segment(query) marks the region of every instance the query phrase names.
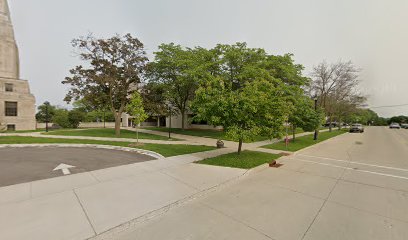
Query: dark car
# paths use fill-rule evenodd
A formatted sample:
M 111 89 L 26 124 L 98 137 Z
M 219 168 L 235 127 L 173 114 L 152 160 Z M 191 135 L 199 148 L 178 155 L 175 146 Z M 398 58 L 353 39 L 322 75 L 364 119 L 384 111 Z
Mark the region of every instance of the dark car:
M 362 133 L 364 132 L 364 128 L 362 124 L 352 124 L 349 131 L 351 132 L 349 133 L 357 132 Z
M 390 129 L 400 129 L 401 128 L 400 124 L 396 123 L 391 123 L 389 126 Z
M 401 128 L 406 129 L 408 129 L 408 124 L 401 124 Z

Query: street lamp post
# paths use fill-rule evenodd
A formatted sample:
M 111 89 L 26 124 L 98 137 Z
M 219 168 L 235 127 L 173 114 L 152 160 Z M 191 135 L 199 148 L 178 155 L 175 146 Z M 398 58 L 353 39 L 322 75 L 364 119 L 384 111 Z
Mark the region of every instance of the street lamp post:
M 172 123 L 172 108 L 171 103 L 168 103 L 169 119 L 168 135 L 168 138 L 171 139 L 171 131 L 172 125 L 171 127 Z
M 316 95 L 314 98 L 314 102 L 315 112 L 317 112 L 317 107 L 318 99 Z M 315 129 L 314 136 L 314 140 L 316 141 L 318 137 L 318 129 Z
M 46 120 L 45 118 L 46 128 L 46 132 L 50 131 L 49 130 L 48 126 L 49 120 L 49 110 L 48 108 L 50 103 L 47 101 L 44 103 L 45 107 L 45 111 L 46 117 L 45 115 Z

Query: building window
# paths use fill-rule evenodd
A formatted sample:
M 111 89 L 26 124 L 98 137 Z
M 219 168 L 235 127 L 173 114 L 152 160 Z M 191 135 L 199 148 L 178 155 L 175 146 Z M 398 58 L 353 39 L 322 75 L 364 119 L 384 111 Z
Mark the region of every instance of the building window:
M 5 102 L 5 116 L 17 116 L 17 102 Z
M 8 125 L 7 126 L 7 131 L 15 131 L 16 129 L 16 128 L 14 124 L 10 124 Z
M 13 92 L 13 84 L 7 83 L 5 85 L 5 91 L 8 92 Z

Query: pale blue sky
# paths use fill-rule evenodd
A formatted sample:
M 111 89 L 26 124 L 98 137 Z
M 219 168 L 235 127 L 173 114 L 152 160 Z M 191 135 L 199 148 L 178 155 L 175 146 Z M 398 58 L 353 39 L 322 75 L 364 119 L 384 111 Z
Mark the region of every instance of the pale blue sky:
M 64 105 L 63 98 L 67 89 L 60 83 L 68 73 L 69 69 L 79 62 L 72 55 L 71 40 L 90 31 L 101 37 L 108 37 L 115 33 L 131 33 L 144 43 L 150 55 L 160 43 L 173 42 L 187 46 L 213 47 L 216 43 L 232 43 L 245 40 L 251 47 L 261 47 L 274 54 L 293 53 L 297 62 L 306 66 L 305 74 L 309 74 L 313 66 L 325 59 L 329 61 L 344 60 L 351 60 L 364 69 L 362 76 L 362 90 L 370 96 L 369 103 L 372 106 L 401 104 L 408 103 L 408 81 L 406 68 L 408 52 L 408 1 L 404 0 L 249 0 L 207 0 L 203 1 L 185 0 L 158 1 L 117 0 L 9 0 L 16 36 L 20 51 L 22 78 L 30 80 L 31 88 L 37 99 L 37 105 L 47 100 L 54 104 Z M 375 109 L 381 115 L 408 114 L 408 106 L 397 108 Z

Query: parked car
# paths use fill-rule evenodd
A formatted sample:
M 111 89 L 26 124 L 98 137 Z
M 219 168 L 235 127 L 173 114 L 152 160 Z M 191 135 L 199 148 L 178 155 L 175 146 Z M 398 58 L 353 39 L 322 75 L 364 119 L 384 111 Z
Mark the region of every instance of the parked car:
M 364 131 L 364 126 L 361 124 L 352 124 L 349 131 L 350 131 L 350 133 L 356 132 L 363 133 Z
M 408 124 L 401 124 L 401 128 L 408 129 Z
M 400 129 L 401 127 L 399 123 L 391 123 L 389 126 L 390 129 Z

